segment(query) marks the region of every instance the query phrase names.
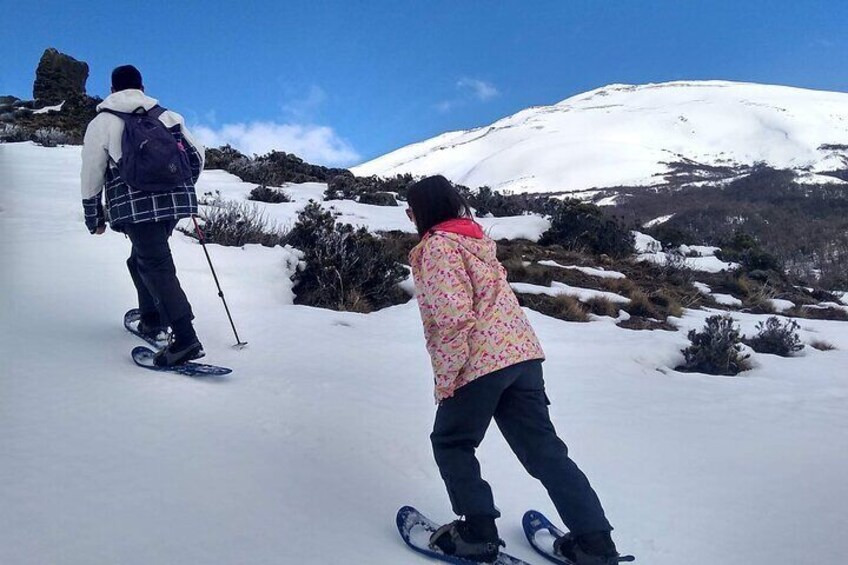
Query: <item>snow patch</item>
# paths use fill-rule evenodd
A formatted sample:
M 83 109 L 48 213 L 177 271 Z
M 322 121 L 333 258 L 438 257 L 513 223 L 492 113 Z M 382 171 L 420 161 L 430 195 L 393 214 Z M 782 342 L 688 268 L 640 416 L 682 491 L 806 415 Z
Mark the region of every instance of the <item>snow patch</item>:
M 739 264 L 731 262 L 724 262 L 714 256 L 707 256 L 703 257 L 684 257 L 684 266 L 689 269 L 702 272 L 715 273 L 728 270 L 734 270 L 739 268 Z M 636 257 L 638 261 L 646 261 L 654 263 L 661 266 L 665 266 L 669 261 L 669 254 L 661 251 L 656 252 L 640 253 Z
M 714 256 L 722 248 L 713 246 L 685 245 L 681 245 L 678 249 L 683 255 L 690 256 L 707 257 Z
M 732 296 L 733 295 L 718 293 L 711 293 L 710 296 L 719 304 L 727 306 L 737 307 L 741 307 L 744 303 L 739 299 Z
M 712 293 L 711 288 L 711 287 L 704 283 L 698 282 L 694 282 L 692 283 L 699 292 L 703 294 L 708 295 Z
M 635 248 L 638 253 L 656 253 L 662 251 L 662 244 L 654 238 L 641 232 L 633 231 L 633 234 L 635 238 Z
M 670 214 L 655 218 L 647 222 L 642 225 L 643 228 L 650 228 L 665 223 L 674 217 L 675 214 Z
M 555 296 L 565 295 L 573 297 L 583 302 L 596 298 L 604 298 L 614 303 L 625 304 L 631 302 L 628 298 L 614 293 L 592 289 L 587 289 L 578 287 L 574 287 L 554 280 L 550 287 L 526 283 L 515 282 L 510 285 L 516 293 L 527 294 Z
M 32 111 L 32 114 L 46 114 L 50 112 L 57 112 L 61 110 L 65 102 L 63 100 L 60 104 L 52 106 L 48 106 Z
M 769 302 L 776 312 L 781 313 L 791 309 L 797 305 L 791 301 L 783 299 L 770 299 Z
M 624 274 L 616 271 L 610 271 L 598 268 L 579 266 L 570 266 L 562 265 L 552 260 L 543 260 L 538 262 L 539 265 L 563 268 L 566 269 L 576 270 L 590 276 L 611 279 L 622 279 L 627 277 Z

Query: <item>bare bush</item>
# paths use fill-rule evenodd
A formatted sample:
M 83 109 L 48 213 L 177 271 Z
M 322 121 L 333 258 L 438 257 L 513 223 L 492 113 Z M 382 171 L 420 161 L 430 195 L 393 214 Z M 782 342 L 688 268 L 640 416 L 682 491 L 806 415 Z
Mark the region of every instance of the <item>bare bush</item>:
M 0 142 L 20 142 L 29 140 L 29 136 L 25 129 L 16 124 L 4 123 L 0 125 Z
M 202 208 L 199 214 L 202 224 L 202 232 L 206 241 L 226 246 L 236 246 L 240 247 L 249 244 L 259 244 L 269 247 L 284 245 L 287 241 L 288 230 L 274 223 L 270 222 L 258 206 L 245 202 L 230 201 L 219 198 L 210 202 Z M 197 235 L 190 229 L 182 229 L 183 233 L 197 239 Z
M 33 140 L 36 143 L 45 147 L 55 147 L 57 146 L 71 143 L 71 136 L 55 127 L 48 127 L 46 128 L 40 128 L 35 131 L 33 135 Z

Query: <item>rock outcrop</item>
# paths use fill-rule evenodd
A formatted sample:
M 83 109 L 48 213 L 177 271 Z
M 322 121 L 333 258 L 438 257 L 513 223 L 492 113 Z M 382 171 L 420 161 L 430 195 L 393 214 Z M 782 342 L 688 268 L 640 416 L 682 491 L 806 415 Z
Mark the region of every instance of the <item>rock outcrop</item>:
M 61 53 L 54 48 L 47 48 L 43 54 L 36 71 L 36 76 L 33 88 L 33 96 L 36 100 L 48 104 L 56 104 L 69 99 L 76 99 L 85 97 L 86 91 L 85 85 L 89 74 L 89 68 L 87 63 L 79 61 L 68 55 Z

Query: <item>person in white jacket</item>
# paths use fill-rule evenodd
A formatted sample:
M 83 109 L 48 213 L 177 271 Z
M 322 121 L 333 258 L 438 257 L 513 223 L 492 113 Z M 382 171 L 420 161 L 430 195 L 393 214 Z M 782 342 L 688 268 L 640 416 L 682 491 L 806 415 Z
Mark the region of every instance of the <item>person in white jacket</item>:
M 192 138 L 180 114 L 160 108 L 157 100 L 146 95 L 140 72 L 131 65 L 116 67 L 112 73 L 112 94 L 97 106 L 98 114 L 87 126 L 82 154 L 81 187 L 86 226 L 91 234 L 103 235 L 107 221 L 115 231 L 125 232 L 133 245 L 127 265 L 137 293 L 140 313 L 139 332 L 160 342 L 168 338 L 167 329 L 171 328 L 170 343 L 156 354 L 154 362 L 160 366 L 171 366 L 202 357 L 204 353 L 193 326 L 193 311 L 178 280 L 168 241 L 179 219 L 193 216 L 197 211 L 197 200 L 194 186 L 203 168 L 204 148 Z M 135 113 L 147 113 L 158 118 L 171 134 L 187 159 L 191 177 L 157 192 L 134 189 L 121 175 L 122 144 L 126 118 Z

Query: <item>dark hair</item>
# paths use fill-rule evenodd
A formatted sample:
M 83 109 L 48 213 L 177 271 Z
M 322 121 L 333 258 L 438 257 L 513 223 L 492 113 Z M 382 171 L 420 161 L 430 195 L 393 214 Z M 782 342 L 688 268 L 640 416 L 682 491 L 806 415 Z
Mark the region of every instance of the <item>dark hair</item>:
M 407 199 L 414 215 L 415 221 L 419 236 L 423 237 L 433 227 L 445 221 L 457 218 L 473 216 L 470 207 L 466 200 L 452 184 L 444 177 L 439 175 L 424 178 L 411 185 L 408 190 Z
M 143 89 L 142 78 L 140 71 L 132 65 L 124 65 L 115 68 L 112 72 L 111 79 L 112 85 L 112 89 L 116 92 L 128 89 Z

